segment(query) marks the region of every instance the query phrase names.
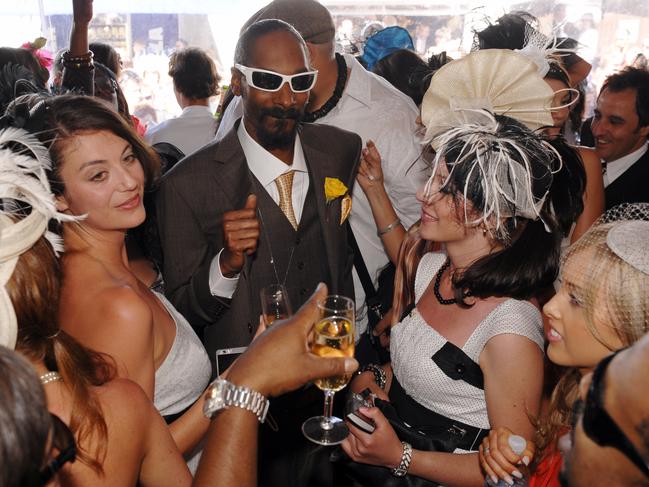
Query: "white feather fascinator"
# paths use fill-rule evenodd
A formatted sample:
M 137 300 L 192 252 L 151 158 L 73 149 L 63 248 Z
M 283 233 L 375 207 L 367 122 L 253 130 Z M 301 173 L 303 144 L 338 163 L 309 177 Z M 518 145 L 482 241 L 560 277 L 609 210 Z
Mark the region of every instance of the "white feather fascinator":
M 483 110 L 475 110 L 470 115 L 476 121 L 463 123 L 436 136 L 432 143 L 437 150 L 433 164 L 432 175 L 424 190 L 425 197 L 430 200 L 435 197 L 435 192 L 460 193 L 466 201 L 472 202 L 472 210 L 470 215 L 468 205 L 464 205 L 465 223 L 470 226 L 482 225 L 492 233 L 499 242 L 509 242 L 511 228 L 504 221 L 510 217 L 534 220 L 541 218 L 542 208 L 551 185 L 553 174 L 560 166 L 560 156 L 550 144 L 518 122 L 507 117 L 495 115 Z M 441 164 L 445 164 L 450 174 L 437 186 L 433 186 Z
M 69 216 L 57 211 L 54 196 L 51 191 L 46 172 L 52 167 L 47 150 L 34 136 L 21 129 L 8 128 L 0 132 L 0 344 L 11 348 L 15 346 L 17 334 L 17 323 L 13 306 L 5 286 L 10 279 L 20 255 L 32 247 L 37 240 L 44 235 L 57 253 L 63 250 L 62 239 L 47 229 L 51 219 L 61 222 L 77 220 L 77 217 Z

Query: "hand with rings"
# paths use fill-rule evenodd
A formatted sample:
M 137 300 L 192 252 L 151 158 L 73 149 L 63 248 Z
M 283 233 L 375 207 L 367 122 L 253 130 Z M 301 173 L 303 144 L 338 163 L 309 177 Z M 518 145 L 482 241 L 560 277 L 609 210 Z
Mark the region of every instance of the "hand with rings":
M 381 164 L 381 157 L 373 141 L 367 140 L 366 147 L 362 151 L 357 180 L 360 185 L 365 192 L 381 187 L 383 187 L 383 174 Z
M 509 437 L 513 434 L 512 431 L 504 427 L 499 427 L 491 430 L 488 436 L 485 437 L 479 449 L 479 461 L 484 472 L 490 477 L 494 484 L 498 483 L 499 479 L 504 479 L 508 484 L 513 485 L 513 477 L 522 478 L 523 474 L 519 469 L 521 465 L 528 466 L 535 453 L 535 446 L 532 441 L 527 440 L 525 449 L 521 455 L 517 455 L 510 447 L 508 441 Z

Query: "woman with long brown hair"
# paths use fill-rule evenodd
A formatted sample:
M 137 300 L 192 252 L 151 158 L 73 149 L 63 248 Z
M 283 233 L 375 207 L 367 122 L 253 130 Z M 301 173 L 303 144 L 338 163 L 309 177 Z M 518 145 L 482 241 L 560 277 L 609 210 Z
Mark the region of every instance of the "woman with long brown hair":
M 63 281 L 61 292 L 60 317 L 62 328 L 85 346 L 110 356 L 115 360 L 117 376 L 130 379 L 139 384 L 170 425 L 171 433 L 180 451 L 192 459 L 191 468 L 198 464 L 197 448 L 210 423 L 202 414 L 202 394 L 210 380 L 211 368 L 205 349 L 187 321 L 162 295 L 150 290 L 132 271 L 126 253 L 125 238 L 127 230 L 138 226 L 145 220 L 144 193 L 154 187 L 159 170 L 159 159 L 118 114 L 92 97 L 64 95 L 50 98 L 31 97 L 18 101 L 17 110 L 23 102 L 31 107 L 29 118 L 38 130 L 37 135 L 48 149 L 53 164 L 48 176 L 59 212 L 80 217 L 61 226 L 66 251 L 62 259 Z
M 55 210 L 54 196 L 50 192 L 45 171 L 49 164 L 45 150 L 36 140 L 22 131 L 12 130 L 0 134 L 0 197 L 3 206 L 0 215 L 0 267 L 4 285 L 0 291 L 0 322 L 18 351 L 28 358 L 44 385 L 49 409 L 70 426 L 77 443 L 77 462 L 64 467 L 60 475 L 66 485 L 163 485 L 176 486 L 189 485 L 191 477 L 163 421 L 139 386 L 125 379 L 114 379 L 114 366 L 109 358 L 86 349 L 59 327 L 58 319 L 61 273 L 55 250 L 59 250 L 60 242 L 47 229 L 50 219 L 72 220 Z

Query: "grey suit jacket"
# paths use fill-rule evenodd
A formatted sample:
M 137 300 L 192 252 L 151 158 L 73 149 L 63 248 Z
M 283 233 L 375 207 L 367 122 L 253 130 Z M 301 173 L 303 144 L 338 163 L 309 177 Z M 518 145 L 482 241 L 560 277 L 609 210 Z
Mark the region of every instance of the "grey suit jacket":
M 250 259 L 246 263 L 240 274 L 237 289 L 232 299 L 213 296 L 209 288 L 209 272 L 212 259 L 223 247 L 222 217 L 224 212 L 242 208 L 248 195 L 254 191 L 249 170 L 237 136 L 238 123 L 223 140 L 208 145 L 179 162 L 163 179 L 157 197 L 157 220 L 164 260 L 163 271 L 166 295 L 198 332 L 207 326 L 205 335 L 210 335 L 208 351 L 213 360 L 213 349 L 245 345 L 249 343 L 258 325 L 259 317 L 253 310 L 258 310 L 258 306 L 251 306 L 251 300 L 259 300 L 259 296 L 246 291 L 251 286 Z M 353 296 L 353 285 L 351 275 L 353 256 L 347 241 L 347 223 L 340 225 L 340 198 L 326 205 L 324 191 L 325 177 L 339 178 L 351 191 L 357 172 L 362 144 L 360 138 L 355 134 L 326 125 L 304 124 L 300 126 L 300 138 L 315 195 L 330 277 L 329 292 Z

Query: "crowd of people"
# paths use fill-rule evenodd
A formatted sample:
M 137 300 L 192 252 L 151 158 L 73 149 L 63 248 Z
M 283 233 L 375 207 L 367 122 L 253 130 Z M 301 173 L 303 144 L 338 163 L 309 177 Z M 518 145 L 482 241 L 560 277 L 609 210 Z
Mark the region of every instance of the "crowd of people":
M 150 129 L 132 115 L 119 85 L 120 59 L 109 45 L 88 43 L 93 0 L 73 0 L 74 22 L 69 45 L 48 73 L 29 49 L 0 48 L 0 348 L 0 485 L 249 486 L 449 486 L 517 485 L 552 486 L 613 485 L 649 486 L 649 406 L 643 392 L 649 358 L 649 70 L 630 66 L 605 78 L 592 121 L 581 123 L 579 86 L 591 69 L 572 39 L 541 34 L 529 14 L 507 14 L 477 33 L 472 53 L 454 60 L 442 53 L 425 61 L 401 45 L 385 48 L 372 62 L 336 52 L 335 24 L 328 10 L 315 0 L 273 0 L 242 25 L 228 88 L 216 119 L 208 102 L 219 90 L 220 74 L 202 49 L 187 46 L 172 54 L 168 68 L 182 115 Z M 322 397 L 312 380 L 352 374 L 348 394 L 365 399 L 359 410 L 368 429 L 346 420 L 349 434 L 339 446 L 316 445 L 301 433 L 304 420 L 321 412 Z M 328 293 L 355 298 L 355 357 L 319 357 L 311 352 L 319 305 Z M 267 326 L 259 293 L 271 284 L 282 285 L 297 314 Z M 243 352 L 224 372 L 215 362 L 233 351 Z M 346 419 L 345 401 L 339 400 L 336 414 Z M 593 146 L 576 146 L 574 133 Z

